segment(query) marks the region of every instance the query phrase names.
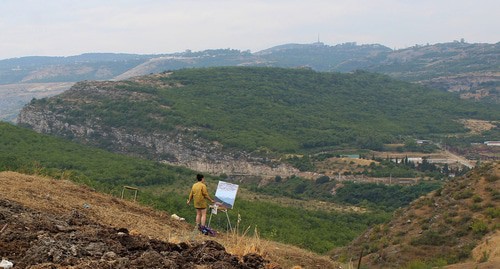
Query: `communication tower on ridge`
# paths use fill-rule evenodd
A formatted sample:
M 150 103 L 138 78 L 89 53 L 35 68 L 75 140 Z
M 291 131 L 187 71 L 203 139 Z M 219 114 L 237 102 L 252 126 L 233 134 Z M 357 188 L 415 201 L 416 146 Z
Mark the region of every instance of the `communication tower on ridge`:
M 318 34 L 317 38 L 317 42 L 313 44 L 319 45 L 323 45 L 322 41 L 321 43 L 320 40 L 320 35 Z

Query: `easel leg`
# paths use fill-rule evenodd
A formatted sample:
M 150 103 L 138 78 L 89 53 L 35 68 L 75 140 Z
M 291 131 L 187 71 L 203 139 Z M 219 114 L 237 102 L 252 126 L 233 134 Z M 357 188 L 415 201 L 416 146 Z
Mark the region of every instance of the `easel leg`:
M 228 214 L 228 210 L 225 211 L 225 212 L 227 219 L 230 230 L 232 233 L 232 228 Z
M 207 226 L 210 227 L 211 220 L 212 216 L 212 210 L 210 210 L 210 214 L 208 224 Z
M 229 231 L 233 231 L 230 221 L 229 214 L 228 216 L 228 211 L 227 209 L 225 210 L 219 210 L 219 212 L 222 211 L 226 214 L 227 222 L 229 229 Z M 212 217 L 213 213 L 212 210 L 210 210 L 210 214 L 208 222 L 208 225 L 206 226 L 210 227 Z

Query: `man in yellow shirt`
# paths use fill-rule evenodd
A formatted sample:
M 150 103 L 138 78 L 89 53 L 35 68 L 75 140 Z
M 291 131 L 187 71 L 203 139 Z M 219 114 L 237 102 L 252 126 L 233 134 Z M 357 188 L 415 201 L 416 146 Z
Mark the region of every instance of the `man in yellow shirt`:
M 213 203 L 216 202 L 209 196 L 205 182 L 205 177 L 201 174 L 197 174 L 197 178 L 198 182 L 193 185 L 186 204 L 190 205 L 190 201 L 194 199 L 194 206 L 196 210 L 196 223 L 199 228 L 200 224 L 204 228 L 206 221 L 207 204 L 206 199 L 207 199 Z

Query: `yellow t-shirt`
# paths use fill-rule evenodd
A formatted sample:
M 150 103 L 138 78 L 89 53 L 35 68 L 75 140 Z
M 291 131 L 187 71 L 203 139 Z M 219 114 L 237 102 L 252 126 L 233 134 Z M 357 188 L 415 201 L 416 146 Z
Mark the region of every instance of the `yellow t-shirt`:
M 207 208 L 207 203 L 205 199 L 209 199 L 209 197 L 206 185 L 202 182 L 198 182 L 194 184 L 193 184 L 189 197 L 190 201 L 192 198 L 194 201 L 194 207 L 199 209 L 203 209 Z

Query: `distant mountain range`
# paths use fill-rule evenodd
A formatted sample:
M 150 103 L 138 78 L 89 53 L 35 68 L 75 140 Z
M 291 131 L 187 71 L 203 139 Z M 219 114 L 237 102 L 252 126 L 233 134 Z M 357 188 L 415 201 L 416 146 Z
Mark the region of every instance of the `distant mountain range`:
M 310 44 L 287 44 L 274 47 L 254 53 L 230 49 L 207 50 L 198 52 L 187 51 L 178 53 L 151 55 L 105 53 L 91 53 L 67 57 L 45 57 L 35 56 L 0 60 L 0 84 L 44 82 L 75 82 L 83 80 L 109 80 L 184 68 L 223 66 L 260 66 L 292 68 L 297 67 L 306 67 L 323 72 L 348 72 L 360 69 L 387 74 L 395 78 L 432 85 L 440 88 L 456 91 L 473 92 L 489 90 L 498 102 L 500 67 L 500 43 L 492 44 L 472 44 L 461 42 L 454 42 L 413 47 L 399 50 L 393 50 L 380 44 L 360 45 L 353 43 L 347 43 L 331 46 L 318 42 Z
M 475 99 L 492 103 L 499 103 L 500 81 L 500 43 L 492 44 L 471 44 L 463 42 L 454 42 L 430 45 L 415 46 L 410 48 L 396 50 L 377 44 L 359 45 L 353 42 L 331 46 L 320 42 L 309 44 L 287 44 L 277 46 L 254 53 L 231 49 L 218 49 L 195 52 L 189 50 L 176 53 L 148 55 L 112 53 L 91 53 L 66 57 L 51 57 L 33 56 L 0 60 L 0 119 L 13 120 L 23 105 L 34 97 L 39 98 L 54 95 L 68 88 L 70 83 L 86 80 L 119 80 L 142 75 L 186 68 L 226 66 L 257 66 L 295 68 L 308 68 L 322 72 L 350 72 L 360 69 L 389 75 L 394 78 L 422 84 L 445 91 L 459 92 L 462 98 Z M 58 89 L 52 94 L 50 90 L 39 92 L 45 83 L 66 83 L 59 85 L 50 84 L 48 89 Z

